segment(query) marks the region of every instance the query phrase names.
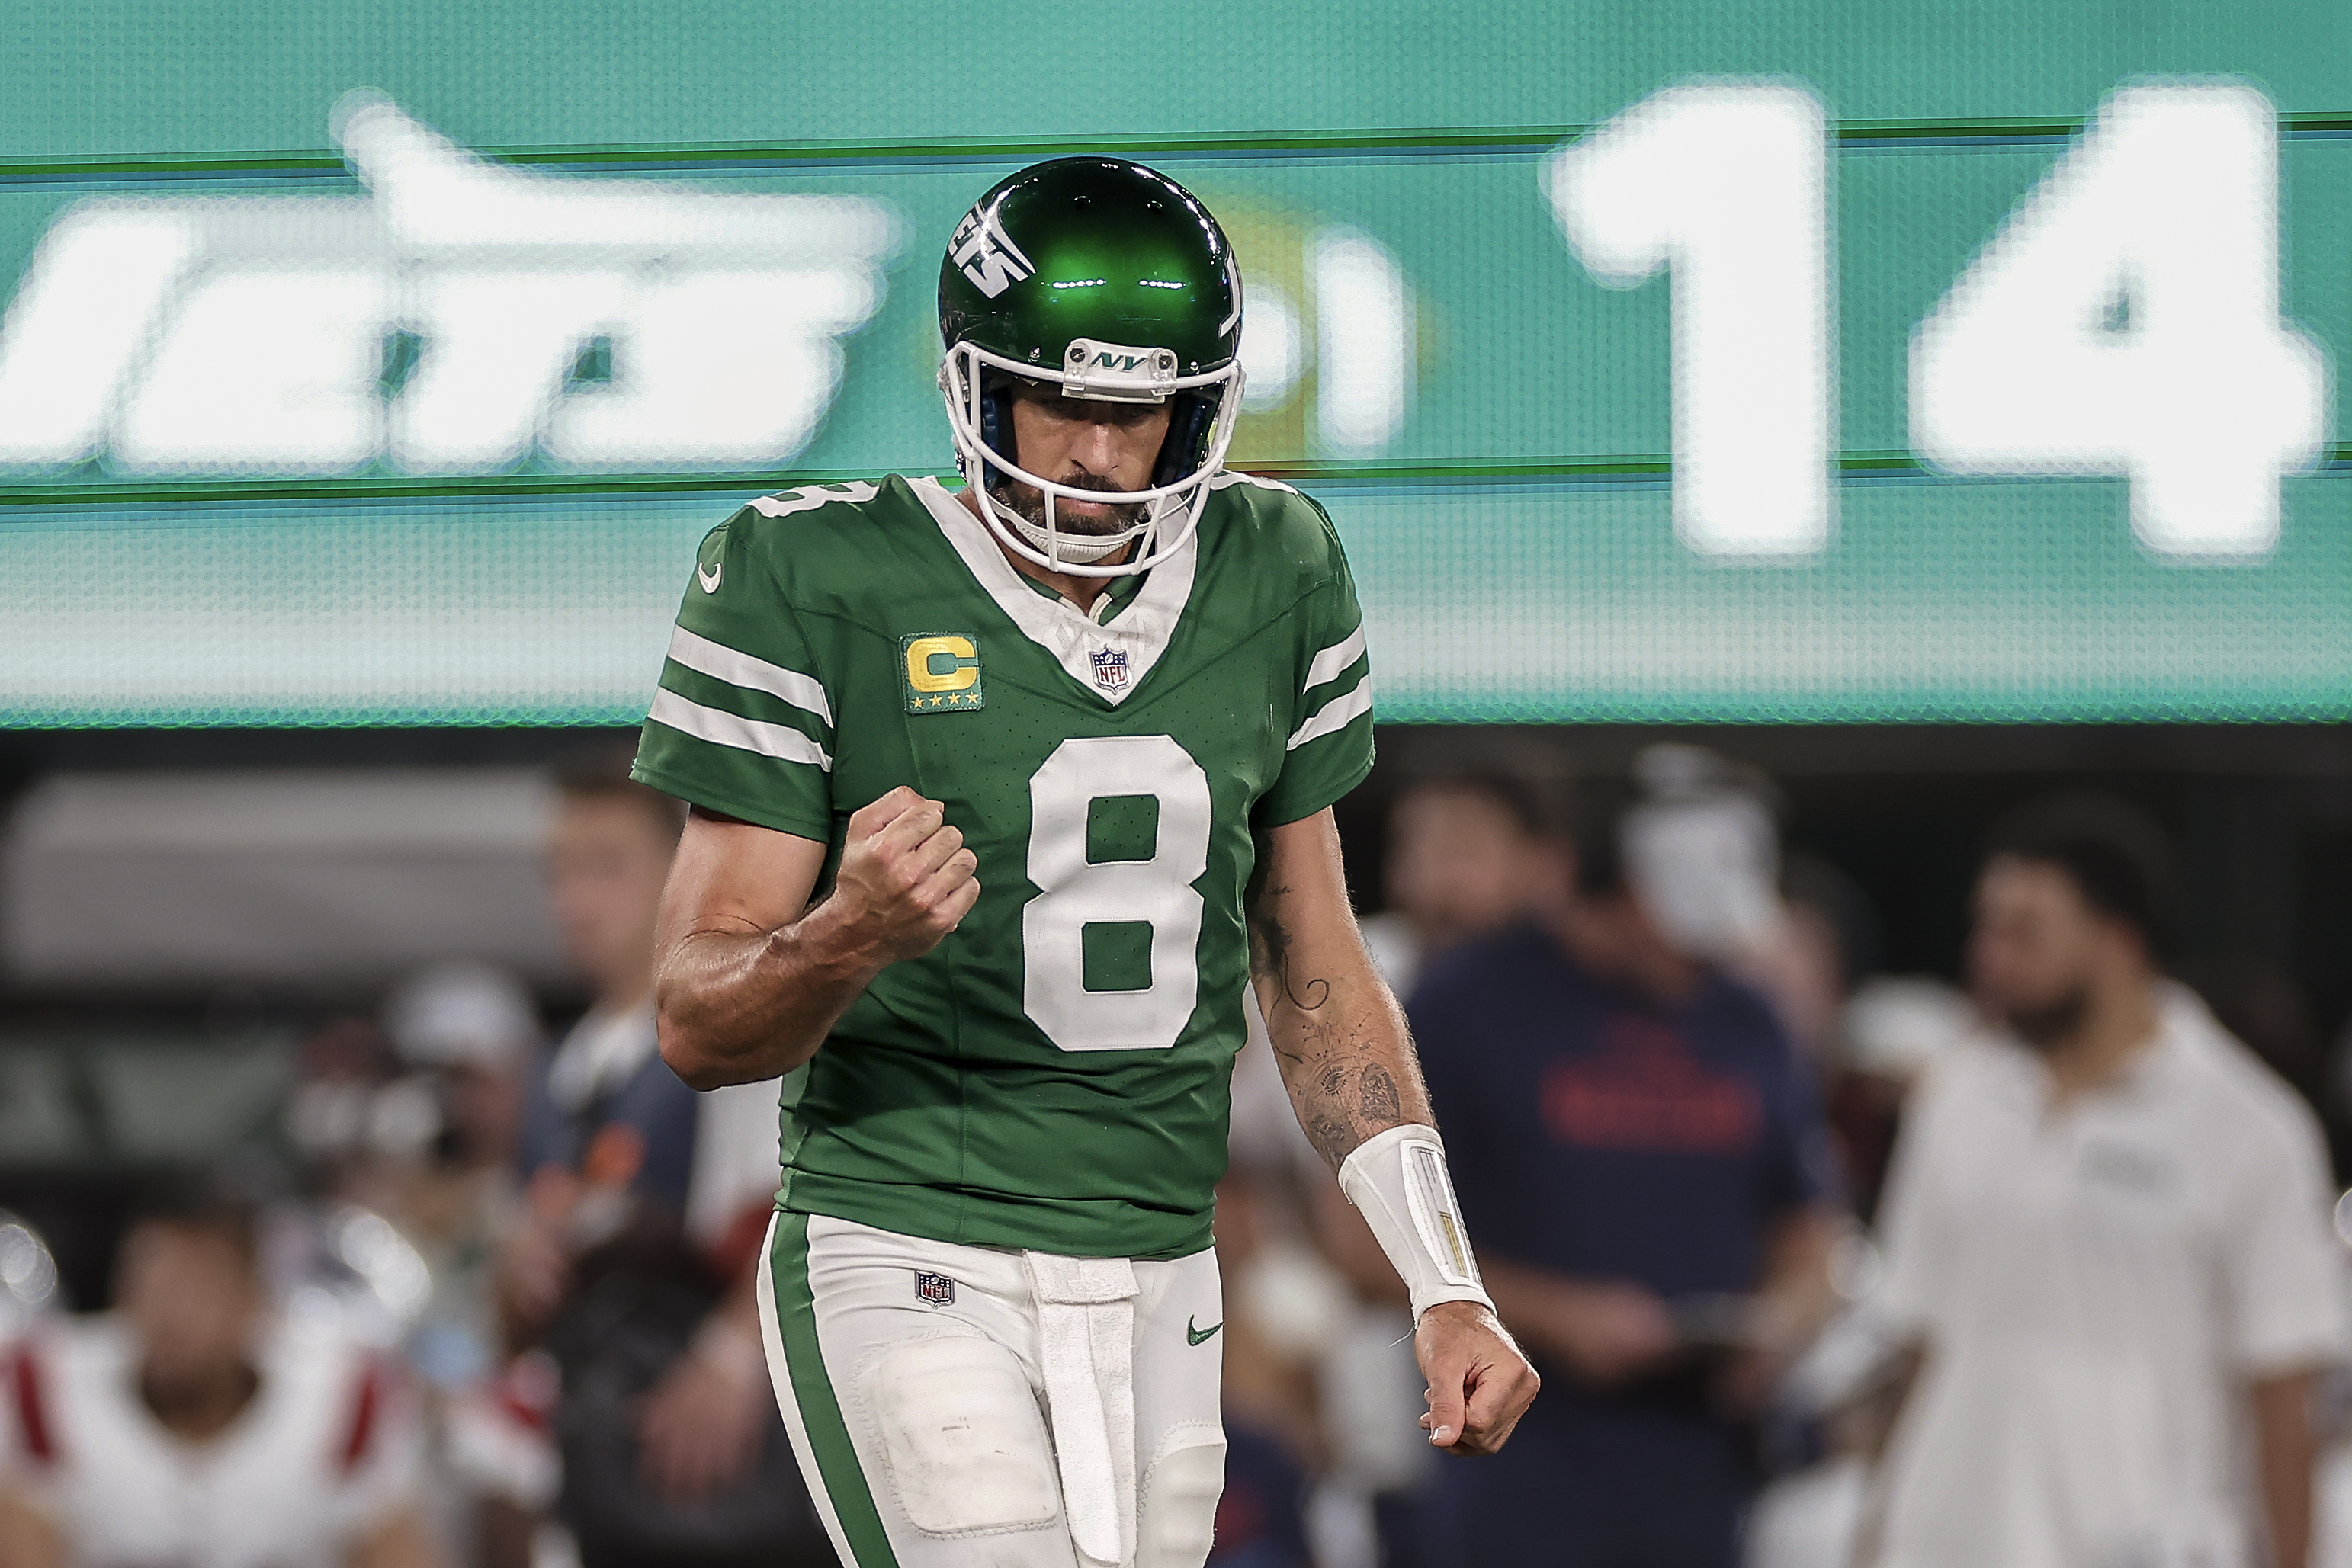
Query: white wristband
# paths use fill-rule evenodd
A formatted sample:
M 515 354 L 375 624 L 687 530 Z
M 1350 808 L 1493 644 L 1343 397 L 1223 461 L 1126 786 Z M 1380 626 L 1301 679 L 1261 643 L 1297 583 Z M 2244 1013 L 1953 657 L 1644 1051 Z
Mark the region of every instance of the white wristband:
M 1344 1195 L 1363 1215 L 1381 1248 L 1407 1286 L 1415 1320 L 1433 1303 L 1465 1300 L 1494 1306 L 1482 1286 L 1449 1178 L 1443 1143 L 1434 1127 L 1410 1124 L 1386 1129 L 1353 1150 L 1339 1168 L 1339 1182 Z

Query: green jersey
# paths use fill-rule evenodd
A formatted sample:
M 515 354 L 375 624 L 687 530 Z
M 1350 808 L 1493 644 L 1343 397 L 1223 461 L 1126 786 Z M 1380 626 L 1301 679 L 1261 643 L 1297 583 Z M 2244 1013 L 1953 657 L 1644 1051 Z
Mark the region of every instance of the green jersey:
M 1209 1245 L 1213 1187 L 1224 1168 L 1232 1059 L 1244 1041 L 1247 947 L 1243 905 L 1257 831 L 1312 815 L 1352 789 L 1372 765 L 1370 689 L 1359 607 L 1339 544 L 1323 511 L 1287 486 L 1220 473 L 1192 542 L 1143 576 L 1118 579 L 1087 614 L 1014 570 L 985 526 L 935 480 L 900 478 L 785 492 L 748 506 L 703 541 L 642 740 L 635 777 L 710 810 L 826 843 L 836 865 L 850 814 L 900 784 L 940 800 L 978 859 L 979 903 L 934 951 L 884 969 L 783 1090 L 781 1206 L 941 1240 L 1079 1255 L 1174 1258 Z

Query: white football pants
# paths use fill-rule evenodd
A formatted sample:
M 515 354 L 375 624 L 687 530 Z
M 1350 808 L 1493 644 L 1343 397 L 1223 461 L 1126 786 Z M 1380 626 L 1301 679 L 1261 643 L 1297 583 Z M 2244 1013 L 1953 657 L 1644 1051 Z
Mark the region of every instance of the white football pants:
M 780 1406 L 812 1497 L 845 1568 L 1200 1568 L 1210 1549 L 1226 1448 L 1220 1421 L 1223 1303 L 1213 1251 L 1172 1261 L 1070 1259 L 924 1240 L 834 1218 L 779 1213 L 758 1282 L 765 1348 Z

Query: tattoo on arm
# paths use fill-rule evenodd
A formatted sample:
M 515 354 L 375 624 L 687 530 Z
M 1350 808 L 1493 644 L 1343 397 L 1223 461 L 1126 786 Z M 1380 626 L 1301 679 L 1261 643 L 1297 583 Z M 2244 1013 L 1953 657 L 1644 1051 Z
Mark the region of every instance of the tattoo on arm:
M 1391 1071 L 1378 1062 L 1362 1062 L 1360 1059 L 1331 1064 L 1319 1071 L 1299 1094 L 1301 1121 L 1313 1145 L 1335 1167 L 1367 1139 L 1404 1121 L 1398 1087 Z
M 1328 981 L 1317 977 L 1296 982 L 1290 970 L 1291 937 L 1268 906 L 1289 891 L 1286 887 L 1260 887 L 1254 891 L 1253 917 L 1249 923 L 1252 970 L 1276 980 L 1287 1005 L 1303 1012 L 1313 1012 L 1322 1008 L 1331 993 Z
M 1325 1074 L 1318 1082 L 1305 1108 L 1304 1124 L 1313 1146 L 1329 1162 L 1335 1165 L 1360 1141 L 1346 1116 L 1340 1098 L 1344 1069 L 1334 1068 Z
M 1408 1041 L 1402 1039 L 1385 991 L 1366 970 L 1367 987 L 1350 987 L 1337 996 L 1332 977 L 1300 973 L 1300 953 L 1280 915 L 1292 888 L 1273 883 L 1266 873 L 1268 857 L 1262 843 L 1258 871 L 1248 894 L 1251 969 L 1261 982 L 1269 982 L 1265 1023 L 1302 1125 L 1318 1152 L 1335 1169 L 1354 1149 L 1375 1134 L 1410 1120 L 1425 1119 Z M 1319 967 L 1334 959 L 1309 954 L 1308 961 Z M 1411 1114 L 1404 1105 L 1409 1097 L 1418 1103 Z

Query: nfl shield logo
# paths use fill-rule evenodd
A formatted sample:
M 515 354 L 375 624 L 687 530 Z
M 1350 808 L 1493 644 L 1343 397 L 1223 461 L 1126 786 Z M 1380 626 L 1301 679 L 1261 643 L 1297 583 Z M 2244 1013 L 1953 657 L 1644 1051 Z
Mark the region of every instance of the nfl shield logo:
M 1094 677 L 1098 686 L 1107 691 L 1115 691 L 1124 688 L 1129 683 L 1129 656 L 1124 649 L 1103 648 L 1090 653 Z
M 941 1307 L 953 1304 L 955 1294 L 954 1282 L 950 1277 L 936 1273 L 918 1271 L 915 1276 L 915 1289 L 919 1300 L 931 1306 Z

